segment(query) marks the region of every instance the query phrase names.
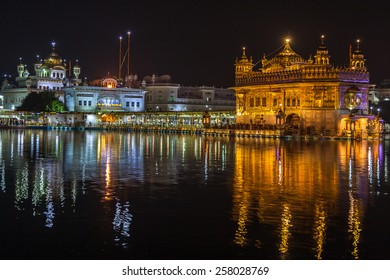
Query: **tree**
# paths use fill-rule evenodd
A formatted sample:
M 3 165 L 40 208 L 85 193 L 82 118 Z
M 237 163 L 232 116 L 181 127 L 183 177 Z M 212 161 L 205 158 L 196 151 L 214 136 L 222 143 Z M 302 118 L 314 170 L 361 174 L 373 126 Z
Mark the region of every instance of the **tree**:
M 41 112 L 60 112 L 65 111 L 65 105 L 56 97 L 54 92 L 50 91 L 46 91 L 42 92 L 33 92 L 29 93 L 23 101 L 21 106 L 17 108 L 18 111 Z
M 52 100 L 51 104 L 48 104 L 46 107 L 46 111 L 49 112 L 61 112 L 65 111 L 65 108 L 64 103 L 57 99 L 56 100 Z

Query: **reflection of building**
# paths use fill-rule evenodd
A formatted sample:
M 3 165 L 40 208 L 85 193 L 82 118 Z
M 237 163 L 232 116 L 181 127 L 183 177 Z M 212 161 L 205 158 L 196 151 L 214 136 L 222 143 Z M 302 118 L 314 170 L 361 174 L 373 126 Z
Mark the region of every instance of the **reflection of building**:
M 59 99 L 62 99 L 61 89 L 65 86 L 70 84 L 77 85 L 82 82 L 79 78 L 80 72 L 80 68 L 77 64 L 73 66 L 73 69 L 55 52 L 55 44 L 53 41 L 52 46 L 52 51 L 43 61 L 37 57 L 37 60 L 34 64 L 34 69 L 35 75 L 31 75 L 26 65 L 24 65 L 21 60 L 17 68 L 18 75 L 15 80 L 15 84 L 10 84 L 6 78 L 3 83 L 1 93 L 3 97 L 3 108 L 13 110 L 22 104 L 23 99 L 31 92 L 52 91 L 57 91 Z M 73 76 L 70 79 L 71 71 L 73 70 Z
M 101 86 L 81 86 L 65 87 L 63 90 L 65 93 L 66 106 L 70 112 L 96 112 L 100 111 L 117 112 L 143 112 L 145 109 L 144 99 L 145 91 L 140 89 L 136 89 L 123 87 L 117 87 L 117 80 L 112 78 L 106 78 L 101 81 Z
M 380 130 L 379 126 L 369 122 L 374 120 L 375 116 L 370 115 L 368 102 L 369 74 L 365 65 L 365 57 L 357 44 L 357 49 L 350 55 L 350 65 L 344 68 L 334 67 L 330 61 L 330 56 L 322 38 L 322 42 L 313 58 L 305 59 L 293 51 L 287 39 L 282 50 L 273 57 L 264 56 L 261 62 L 262 66 L 257 70 L 251 59 L 247 57 L 244 49 L 241 58 L 236 60 L 235 81 L 237 123 L 259 122 L 263 118 L 268 124 L 285 123 L 285 127 L 293 127 L 297 129 L 298 133 L 325 132 L 330 135 L 341 134 L 346 131 L 354 132 L 362 134 L 369 133 L 366 127 L 370 126 L 370 130 Z
M 334 238 L 345 238 L 349 242 L 347 248 L 351 258 L 359 258 L 359 252 L 362 251 L 361 232 L 364 227 L 368 203 L 373 196 L 382 195 L 380 174 L 387 174 L 387 166 L 383 164 L 383 150 L 381 141 L 333 141 L 325 145 L 321 142 L 285 141 L 278 139 L 261 139 L 254 141 L 243 138 L 239 138 L 235 147 L 235 162 L 232 217 L 236 224 L 236 230 L 232 239 L 236 245 L 250 247 L 266 246 L 263 238 L 268 241 L 268 236 L 263 236 L 264 227 L 273 229 L 272 235 L 277 238 L 278 250 L 281 258 L 289 258 L 291 254 L 307 250 L 307 254 L 318 259 L 324 258 L 329 251 Z M 345 231 L 333 231 L 332 217 L 344 217 L 347 210 L 347 219 L 340 219 L 344 224 Z M 312 239 L 313 243 L 309 249 L 300 247 L 300 241 L 303 236 Z M 297 258 L 304 258 L 302 254 Z M 325 152 L 328 156 L 324 157 Z
M 154 75 L 145 77 L 143 83 L 147 92 L 146 95 L 146 111 L 166 111 L 164 112 L 174 111 L 234 111 L 235 107 L 235 101 L 234 90 L 222 88 L 208 87 L 207 86 L 195 87 L 182 86 L 171 82 L 171 77 L 168 75 L 156 76 Z

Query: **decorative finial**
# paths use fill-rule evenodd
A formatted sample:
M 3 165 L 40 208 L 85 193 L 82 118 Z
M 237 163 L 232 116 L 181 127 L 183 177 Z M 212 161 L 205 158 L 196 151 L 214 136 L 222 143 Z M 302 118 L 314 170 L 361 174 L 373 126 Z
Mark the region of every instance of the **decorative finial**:
M 242 49 L 243 52 L 242 56 L 245 57 L 246 55 L 245 51 L 246 49 L 244 46 Z
M 286 38 L 285 40 L 286 44 L 289 44 L 290 40 L 290 38 Z
M 55 47 L 56 43 L 54 41 L 51 43 L 53 51 L 55 50 Z
M 324 45 L 324 41 L 325 35 L 321 35 L 321 44 Z
M 358 39 L 356 40 L 357 46 L 358 51 L 359 49 L 359 47 L 360 39 Z

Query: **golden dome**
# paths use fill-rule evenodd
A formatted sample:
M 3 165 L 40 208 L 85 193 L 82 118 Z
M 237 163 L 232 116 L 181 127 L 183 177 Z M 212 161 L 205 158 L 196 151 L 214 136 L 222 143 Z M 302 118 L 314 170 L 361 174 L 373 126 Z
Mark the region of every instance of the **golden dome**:
M 49 55 L 44 59 L 44 63 L 45 65 L 53 67 L 54 66 L 62 66 L 63 61 L 61 57 L 55 52 L 55 44 L 53 41 L 52 46 L 52 53 Z
M 264 59 L 263 60 L 263 71 L 267 72 L 276 71 L 280 71 L 293 65 L 296 64 L 304 63 L 305 61 L 302 57 L 292 50 L 289 43 L 289 40 L 287 39 L 284 45 L 284 49 L 277 54 L 270 60 Z

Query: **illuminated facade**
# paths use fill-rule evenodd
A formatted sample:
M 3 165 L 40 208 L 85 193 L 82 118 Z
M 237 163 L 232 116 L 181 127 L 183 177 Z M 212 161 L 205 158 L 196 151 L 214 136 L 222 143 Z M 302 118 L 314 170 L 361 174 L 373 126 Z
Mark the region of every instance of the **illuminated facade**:
M 24 65 L 21 60 L 20 63 L 17 67 L 18 74 L 15 80 L 15 84 L 10 84 L 6 78 L 2 86 L 1 94 L 3 98 L 3 109 L 13 110 L 22 105 L 23 100 L 30 92 L 55 91 L 59 99 L 64 102 L 63 96 L 61 91 L 63 87 L 71 85 L 77 85 L 81 83 L 79 76 L 81 70 L 77 63 L 72 67 L 65 62 L 56 52 L 54 41 L 52 44 L 52 52 L 43 60 L 38 57 L 34 65 L 34 75 L 31 75 L 26 65 Z
M 65 104 L 70 112 L 141 112 L 145 111 L 145 106 L 144 102 L 145 98 L 145 91 L 141 89 L 137 89 L 122 87 L 117 87 L 118 84 L 116 79 L 108 77 L 101 80 L 100 86 L 76 86 L 63 88 L 63 92 L 65 93 Z
M 359 40 L 356 50 L 350 54 L 350 63 L 348 67 L 335 67 L 331 63 L 329 54 L 322 35 L 322 41 L 314 58 L 305 59 L 293 51 L 288 40 L 284 44 L 283 49 L 273 57 L 263 57 L 260 68 L 256 69 L 252 59 L 247 57 L 244 49 L 240 59 L 236 59 L 235 68 L 235 85 L 234 89 L 236 93 L 236 117 L 237 123 L 246 123 L 275 125 L 284 130 L 286 134 L 309 134 L 342 135 L 354 137 L 374 137 L 380 134 L 382 125 L 379 118 L 374 115 L 370 114 L 369 107 L 368 93 L 370 85 L 369 80 L 369 73 L 365 65 L 365 56 L 359 48 Z
M 196 111 L 200 112 L 209 111 L 235 111 L 235 99 L 234 90 L 230 89 L 204 86 L 198 87 L 182 86 L 179 84 L 171 83 L 171 77 L 168 75 L 156 76 L 154 75 L 145 77 L 142 83 L 146 91 L 146 111 L 160 111 L 165 112 L 176 111 Z

